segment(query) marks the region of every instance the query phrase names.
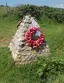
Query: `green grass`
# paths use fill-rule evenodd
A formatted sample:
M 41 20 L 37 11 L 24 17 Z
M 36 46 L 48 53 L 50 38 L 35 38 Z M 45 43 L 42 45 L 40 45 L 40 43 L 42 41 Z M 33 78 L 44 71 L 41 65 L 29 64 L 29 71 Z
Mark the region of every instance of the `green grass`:
M 9 43 L 12 37 L 15 33 L 17 29 L 16 27 L 17 23 L 17 21 L 15 20 L 10 20 L 10 18 L 6 18 L 4 19 L 0 19 L 0 83 L 64 83 L 64 24 L 61 24 L 50 21 L 52 20 L 44 21 L 39 21 L 39 23 L 43 32 L 44 32 L 45 36 L 45 38 L 50 48 L 51 54 L 48 58 L 38 57 L 36 61 L 31 64 L 24 65 L 20 66 L 19 65 L 15 66 L 10 52 L 8 48 Z
M 55 56 L 57 57 L 51 57 L 53 56 L 46 58 L 39 58 L 41 57 L 37 58 L 37 59 L 34 63 L 20 66 L 15 66 L 12 58 L 8 48 L 7 47 L 4 47 L 0 48 L 0 83 L 64 83 L 64 56 L 59 56 L 61 57 Z
M 0 7 L 0 15 L 6 13 L 6 7 L 4 6 L 2 7 Z
M 54 52 L 56 56 L 57 55 L 64 55 L 63 49 L 64 51 L 64 24 L 61 24 L 50 21 L 46 22 L 41 21 L 43 22 L 40 22 L 41 27 L 43 32 L 44 32 L 45 36 L 46 39 L 48 44 L 49 44 L 51 52 Z
M 17 26 L 17 22 L 15 21 L 10 20 L 6 19 L 0 19 L 0 47 L 3 46 L 7 46 L 8 45 L 10 40 L 11 40 L 12 37 L 15 33 L 17 29 L 16 24 Z

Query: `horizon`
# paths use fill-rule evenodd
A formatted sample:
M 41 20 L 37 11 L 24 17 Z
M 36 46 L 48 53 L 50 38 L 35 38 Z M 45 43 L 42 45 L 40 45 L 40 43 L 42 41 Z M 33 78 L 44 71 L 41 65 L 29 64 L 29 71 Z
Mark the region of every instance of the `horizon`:
M 15 1 L 9 0 L 1 0 L 3 1 L 0 0 L 0 5 L 5 5 L 6 7 L 6 2 L 8 6 L 13 7 L 20 5 L 27 5 L 27 4 L 31 5 L 44 6 L 54 7 L 59 8 L 64 8 L 64 0 L 58 0 L 60 1 L 56 0 L 51 0 L 53 1 L 49 0 L 48 1 L 46 0 L 41 0 L 43 1 L 39 0 L 40 1 L 35 0 L 29 1 L 31 0 L 13 0 Z
M 44 7 L 45 6 L 49 7 L 54 8 L 64 9 L 64 7 L 58 7 L 46 5 L 40 5 L 28 4 L 19 4 L 11 6 L 7 4 L 7 3 L 4 5 L 3 3 L 2 5 L 0 4 L 1 7 L 6 7 L 6 4 L 8 5 L 7 6 L 13 8 L 11 7 L 16 7 L 24 5 L 31 5 Z

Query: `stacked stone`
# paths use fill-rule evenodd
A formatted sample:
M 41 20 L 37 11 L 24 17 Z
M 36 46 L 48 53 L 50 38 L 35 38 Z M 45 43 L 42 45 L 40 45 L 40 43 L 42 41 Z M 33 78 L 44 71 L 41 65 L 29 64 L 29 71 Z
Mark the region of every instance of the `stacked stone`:
M 44 50 L 43 48 L 42 51 L 40 48 L 41 51 L 39 55 L 38 52 L 37 53 L 35 49 L 33 49 L 27 45 L 25 40 L 24 39 L 25 31 L 26 33 L 27 29 L 33 26 L 39 28 L 40 27 L 36 21 L 35 22 L 34 18 L 29 15 L 27 16 L 25 16 L 22 21 L 18 26 L 18 29 L 16 33 L 13 37 L 11 42 L 10 43 L 9 47 L 12 54 L 12 56 L 14 60 L 17 64 L 25 64 L 31 62 L 35 59 L 37 58 L 35 57 L 42 55 L 40 56 L 45 56 L 49 55 L 49 48 L 47 44 Z

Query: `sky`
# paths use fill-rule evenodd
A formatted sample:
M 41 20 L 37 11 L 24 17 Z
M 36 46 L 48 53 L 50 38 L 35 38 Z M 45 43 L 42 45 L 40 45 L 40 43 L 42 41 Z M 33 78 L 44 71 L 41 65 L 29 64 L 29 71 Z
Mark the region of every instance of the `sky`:
M 20 4 L 31 4 L 35 5 L 44 6 L 44 5 L 49 6 L 61 8 L 64 8 L 64 0 L 0 0 L 0 5 L 6 5 L 7 2 L 8 6 L 16 6 Z

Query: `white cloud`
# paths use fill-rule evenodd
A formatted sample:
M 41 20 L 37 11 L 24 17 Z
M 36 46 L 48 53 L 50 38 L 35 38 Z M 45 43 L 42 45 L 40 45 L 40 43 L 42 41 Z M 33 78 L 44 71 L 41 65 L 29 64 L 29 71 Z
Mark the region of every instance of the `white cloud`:
M 64 8 L 64 4 L 60 4 L 55 6 L 58 8 Z

